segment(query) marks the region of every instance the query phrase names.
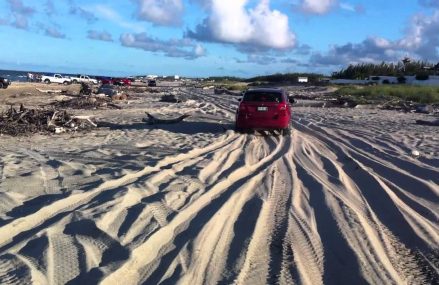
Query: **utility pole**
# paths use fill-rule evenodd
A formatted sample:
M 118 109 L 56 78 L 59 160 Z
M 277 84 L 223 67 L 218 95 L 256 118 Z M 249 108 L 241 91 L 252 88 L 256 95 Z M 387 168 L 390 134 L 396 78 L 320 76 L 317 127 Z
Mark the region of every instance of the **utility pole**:
M 402 61 L 404 68 L 404 74 L 405 76 L 406 69 L 406 65 L 411 62 L 411 59 L 408 57 L 404 57 L 406 58 L 402 59 Z

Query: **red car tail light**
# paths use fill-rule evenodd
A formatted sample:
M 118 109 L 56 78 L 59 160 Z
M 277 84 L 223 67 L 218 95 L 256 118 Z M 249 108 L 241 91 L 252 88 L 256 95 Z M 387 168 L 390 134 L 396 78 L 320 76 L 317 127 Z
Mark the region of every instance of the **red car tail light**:
M 279 115 L 282 116 L 286 116 L 287 114 L 287 108 L 286 104 L 280 104 L 278 105 Z

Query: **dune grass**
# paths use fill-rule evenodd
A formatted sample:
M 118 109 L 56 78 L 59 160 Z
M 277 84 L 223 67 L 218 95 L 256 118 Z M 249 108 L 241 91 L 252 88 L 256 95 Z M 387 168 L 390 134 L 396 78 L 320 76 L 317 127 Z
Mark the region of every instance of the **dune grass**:
M 353 96 L 357 100 L 364 103 L 369 102 L 398 99 L 420 103 L 439 103 L 439 87 L 425 86 L 394 85 L 380 85 L 376 86 L 353 86 L 343 87 L 336 91 L 336 95 L 345 96 Z

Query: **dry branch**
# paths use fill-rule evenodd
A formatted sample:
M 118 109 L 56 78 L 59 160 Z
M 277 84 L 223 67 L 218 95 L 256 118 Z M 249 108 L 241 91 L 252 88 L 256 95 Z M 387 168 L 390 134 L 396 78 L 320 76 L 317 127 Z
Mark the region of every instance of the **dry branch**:
M 108 109 L 106 108 L 115 109 L 120 109 L 122 108 L 112 103 L 112 99 L 108 97 L 93 96 L 82 96 L 80 97 L 62 101 L 54 102 L 52 105 L 58 108 L 81 109 L 85 109 L 89 110 L 94 109 Z
M 64 91 L 62 90 L 45 90 L 36 88 L 36 90 L 42 93 L 54 94 L 55 93 L 61 93 Z
M 184 120 L 186 118 L 191 116 L 187 114 L 181 116 L 177 118 L 171 119 L 159 119 L 155 117 L 148 113 L 145 114 L 147 114 L 147 118 L 144 118 L 143 121 L 151 125 L 154 124 L 171 124 L 178 123 Z
M 59 111 L 52 109 L 28 109 L 21 105 L 18 111 L 12 105 L 6 112 L 0 113 L 0 134 L 4 134 L 14 136 L 25 135 L 35 133 L 51 133 L 56 132 L 56 133 L 90 129 L 96 127 L 95 123 L 91 121 L 90 117 L 82 116 L 71 116 L 65 111 Z

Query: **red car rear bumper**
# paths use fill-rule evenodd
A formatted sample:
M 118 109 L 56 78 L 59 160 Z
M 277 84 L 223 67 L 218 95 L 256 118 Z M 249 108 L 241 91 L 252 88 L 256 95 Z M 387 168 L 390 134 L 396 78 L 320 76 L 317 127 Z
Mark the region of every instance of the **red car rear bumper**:
M 243 129 L 285 129 L 289 127 L 291 118 L 287 116 L 278 117 L 274 116 L 271 118 L 266 118 L 260 119 L 244 115 L 239 114 L 236 119 L 236 127 Z

